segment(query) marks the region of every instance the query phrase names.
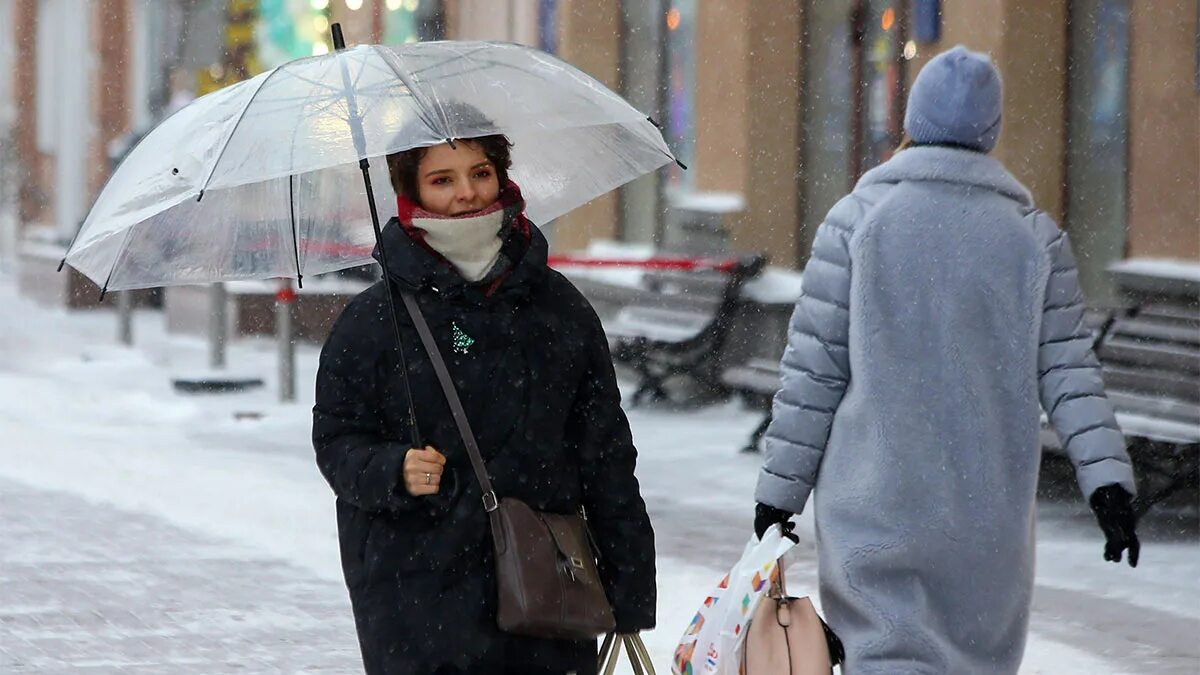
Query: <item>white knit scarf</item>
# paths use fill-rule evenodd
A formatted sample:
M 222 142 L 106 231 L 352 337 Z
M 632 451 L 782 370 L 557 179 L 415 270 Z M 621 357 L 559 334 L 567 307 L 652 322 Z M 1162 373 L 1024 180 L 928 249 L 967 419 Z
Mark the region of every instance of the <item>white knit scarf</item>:
M 473 283 L 482 280 L 499 260 L 502 244 L 500 233 L 504 225 L 504 209 L 498 199 L 493 205 L 481 211 L 464 216 L 440 216 L 421 210 L 413 214 L 412 226 L 424 231 L 424 241 L 433 249 L 446 258 L 465 279 Z

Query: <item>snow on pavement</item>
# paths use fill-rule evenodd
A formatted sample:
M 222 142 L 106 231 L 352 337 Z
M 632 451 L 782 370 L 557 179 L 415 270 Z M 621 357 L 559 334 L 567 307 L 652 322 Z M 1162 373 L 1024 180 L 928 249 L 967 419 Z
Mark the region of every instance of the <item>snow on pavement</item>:
M 95 654 L 43 648 L 39 665 L 14 672 L 175 672 L 231 672 L 240 658 L 239 672 L 355 672 L 357 655 L 337 555 L 332 495 L 313 464 L 308 428 L 317 348 L 299 347 L 299 402 L 276 403 L 273 383 L 276 369 L 271 341 L 240 341 L 229 350 L 230 371 L 264 377 L 269 386 L 253 393 L 206 397 L 178 395 L 170 388 L 170 374 L 203 371 L 205 344 L 196 338 L 166 335 L 159 313 L 138 312 L 133 350 L 115 344 L 115 318 L 107 311 L 69 313 L 37 306 L 15 294 L 13 278 L 0 274 L 0 307 L 7 319 L 0 331 L 0 539 L 19 542 L 0 555 L 0 671 L 14 667 L 11 643 L 49 646 L 93 636 Z M 1147 542 L 1138 570 L 1102 563 L 1099 533 L 1065 506 L 1068 517 L 1043 526 L 1032 633 L 1022 673 L 1138 673 L 1140 664 L 1154 664 L 1156 672 L 1196 672 L 1200 656 L 1193 637 L 1200 629 L 1200 561 L 1194 539 Z M 639 475 L 656 528 L 659 547 L 660 628 L 646 636 L 661 671 L 666 673 L 674 644 L 711 585 L 736 558 L 749 535 L 756 458 L 735 452 L 758 419 L 734 403 L 691 412 L 636 410 L 629 414 L 641 454 Z M 814 588 L 816 561 L 809 541 L 792 560 L 794 591 Z M 139 612 L 129 653 L 112 650 L 110 622 L 120 627 L 121 611 Z M 1144 612 L 1153 615 L 1152 629 L 1183 632 L 1165 645 L 1128 639 Z M 95 563 L 70 581 L 45 574 L 81 555 Z M 36 603 L 5 589 L 42 588 Z M 253 593 L 227 580 L 239 577 L 252 583 Z M 1079 610 L 1111 615 L 1089 622 Z M 1111 624 L 1112 635 L 1096 634 L 1096 625 Z M 309 619 L 330 625 L 326 631 L 313 631 Z M 162 590 L 156 595 L 136 591 L 144 586 Z M 238 638 L 247 629 L 259 639 Z M 56 527 L 37 526 L 40 516 Z

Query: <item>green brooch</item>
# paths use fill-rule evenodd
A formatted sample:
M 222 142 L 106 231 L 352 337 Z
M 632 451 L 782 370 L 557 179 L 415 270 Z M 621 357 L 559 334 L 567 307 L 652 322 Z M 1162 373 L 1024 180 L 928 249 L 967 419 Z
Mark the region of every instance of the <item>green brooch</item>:
M 474 344 L 475 340 L 466 334 L 459 326 L 456 322 L 452 322 L 452 347 L 454 352 L 458 354 L 466 354 L 469 348 Z

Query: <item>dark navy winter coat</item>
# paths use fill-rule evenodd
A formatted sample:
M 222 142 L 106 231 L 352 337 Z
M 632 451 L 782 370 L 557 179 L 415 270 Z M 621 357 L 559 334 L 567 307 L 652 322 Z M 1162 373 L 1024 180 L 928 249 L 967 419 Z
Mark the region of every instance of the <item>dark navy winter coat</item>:
M 342 562 L 368 674 L 429 674 L 442 664 L 466 668 L 484 658 L 527 664 L 530 672 L 594 671 L 595 643 L 519 638 L 499 633 L 495 621 L 496 593 L 488 521 L 481 502 L 481 492 L 433 368 L 398 295 L 396 301 L 421 440 L 448 456 L 440 495 L 414 498 L 404 488 L 401 465 L 411 444 L 408 409 L 383 282 L 356 296 L 336 323 L 322 352 L 316 386 L 313 435 L 318 465 L 336 495 Z M 584 506 L 600 550 L 600 570 L 621 631 L 652 628 L 656 602 L 653 534 L 634 473 L 636 455 L 600 322 L 587 301 L 562 275 L 546 267 L 547 243 L 535 227 L 528 240 L 514 233 L 505 244 L 504 255 L 517 263 L 491 298 L 410 239 L 393 219 L 383 230 L 383 243 L 395 283 L 414 292 L 451 372 L 499 496 L 519 498 L 537 509 L 569 514 Z

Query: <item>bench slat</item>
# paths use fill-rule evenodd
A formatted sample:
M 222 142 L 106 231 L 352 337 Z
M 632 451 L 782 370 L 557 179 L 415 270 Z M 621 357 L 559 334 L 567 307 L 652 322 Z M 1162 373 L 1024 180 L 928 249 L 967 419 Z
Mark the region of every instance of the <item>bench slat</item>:
M 1113 336 L 1127 336 L 1174 342 L 1191 345 L 1200 345 L 1200 329 L 1178 323 L 1138 317 L 1133 319 L 1121 319 L 1114 322 L 1109 334 Z
M 637 306 L 622 308 L 615 317 L 604 324 L 606 334 L 610 337 L 639 337 L 670 342 L 681 342 L 699 334 L 712 320 L 712 314 L 676 308 Z
M 1105 393 L 1115 409 L 1149 417 L 1158 417 L 1184 423 L 1200 424 L 1200 406 L 1175 399 L 1151 396 L 1125 391 L 1110 390 Z
M 1137 317 L 1148 317 L 1180 322 L 1200 329 L 1200 305 L 1183 305 L 1176 303 L 1151 303 L 1143 306 L 1137 313 Z
M 1103 361 L 1116 364 L 1145 365 L 1178 370 L 1200 376 L 1200 350 L 1182 347 L 1172 343 L 1155 343 L 1118 336 L 1106 340 L 1101 346 L 1098 355 Z
M 1114 364 L 1103 364 L 1103 377 L 1107 390 L 1126 390 L 1154 396 L 1167 396 L 1187 401 L 1200 403 L 1200 383 L 1196 378 L 1167 371 L 1144 369 L 1135 369 Z
M 743 391 L 766 395 L 772 395 L 780 388 L 780 380 L 778 374 L 774 374 L 757 369 L 745 367 L 738 367 L 725 370 L 721 376 L 722 383 L 728 387 L 737 391 Z

